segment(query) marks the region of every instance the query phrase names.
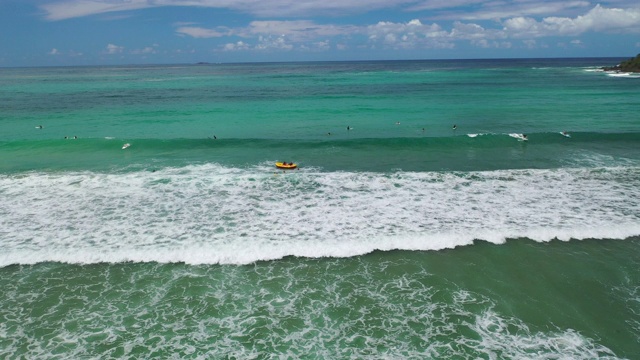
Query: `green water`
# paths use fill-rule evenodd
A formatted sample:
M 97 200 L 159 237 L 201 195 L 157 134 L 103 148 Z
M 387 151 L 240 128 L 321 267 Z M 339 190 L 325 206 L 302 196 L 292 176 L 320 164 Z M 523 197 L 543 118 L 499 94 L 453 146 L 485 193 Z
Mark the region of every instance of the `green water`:
M 569 358 L 622 357 L 633 358 L 639 349 L 637 313 L 640 309 L 637 288 L 640 275 L 638 261 L 629 262 L 627 252 L 636 252 L 640 243 L 638 238 L 624 241 L 584 241 L 577 243 L 554 242 L 541 245 L 518 239 L 503 245 L 479 243 L 471 247 L 439 252 L 378 252 L 353 259 L 285 259 L 242 266 L 190 266 L 182 264 L 118 264 L 66 265 L 49 263 L 32 266 L 13 266 L 2 268 L 3 354 L 22 354 L 30 358 L 59 354 L 65 357 L 175 357 L 185 358 L 216 357 L 265 358 L 282 356 L 320 358 L 380 357 L 407 358 L 550 358 L 554 354 Z M 635 294 L 626 292 L 629 287 L 636 288 Z
M 597 69 L 617 59 L 524 59 L 510 60 L 246 64 L 0 69 L 0 296 L 0 358 L 66 359 L 70 358 L 317 359 L 634 359 L 640 352 L 640 266 L 640 132 L 638 78 L 613 77 Z M 285 172 L 274 169 L 274 161 L 294 161 L 300 170 Z

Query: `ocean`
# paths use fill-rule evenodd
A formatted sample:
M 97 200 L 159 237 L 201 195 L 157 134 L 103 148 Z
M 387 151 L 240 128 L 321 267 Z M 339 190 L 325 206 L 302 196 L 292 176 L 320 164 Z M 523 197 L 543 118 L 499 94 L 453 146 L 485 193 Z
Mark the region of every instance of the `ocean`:
M 620 58 L 587 58 L 168 65 L 80 67 L 0 68 L 0 359 L 28 359 L 639 359 L 640 351 L 640 76 L 605 73 L 599 67 L 619 64 Z M 276 161 L 296 162 L 297 170 L 277 170 Z

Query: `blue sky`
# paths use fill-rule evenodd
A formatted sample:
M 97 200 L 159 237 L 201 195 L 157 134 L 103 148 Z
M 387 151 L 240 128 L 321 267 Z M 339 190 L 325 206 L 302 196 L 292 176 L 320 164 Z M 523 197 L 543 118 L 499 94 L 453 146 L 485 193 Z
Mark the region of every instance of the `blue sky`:
M 640 52 L 640 2 L 636 0 L 616 0 L 595 2 L 578 0 L 295 0 L 0 0 L 0 66 L 152 64 L 210 62 L 311 61 L 340 60 L 566 57 L 631 57 Z

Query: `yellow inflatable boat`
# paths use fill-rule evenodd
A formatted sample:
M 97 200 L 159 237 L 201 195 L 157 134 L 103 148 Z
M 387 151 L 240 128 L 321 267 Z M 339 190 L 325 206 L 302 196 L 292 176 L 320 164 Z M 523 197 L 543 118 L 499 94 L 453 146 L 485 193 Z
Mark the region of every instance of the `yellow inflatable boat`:
M 297 168 L 297 164 L 284 162 L 276 162 L 275 165 L 277 168 L 282 169 L 295 169 Z

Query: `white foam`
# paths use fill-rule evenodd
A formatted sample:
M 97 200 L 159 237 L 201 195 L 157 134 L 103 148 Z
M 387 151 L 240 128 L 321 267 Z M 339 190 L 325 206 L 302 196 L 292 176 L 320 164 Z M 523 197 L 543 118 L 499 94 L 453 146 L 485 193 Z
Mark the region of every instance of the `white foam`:
M 562 354 L 562 358 L 573 359 L 611 359 L 616 358 L 614 353 L 609 349 L 603 346 L 573 330 L 558 331 L 554 333 L 533 333 L 525 324 L 518 320 L 501 317 L 491 309 L 476 317 L 476 321 L 469 326 L 481 339 L 477 342 L 467 340 L 475 350 L 492 358 L 503 358 L 516 359 L 537 358 L 533 354 L 544 354 L 553 359 L 558 354 Z
M 636 73 L 624 72 L 606 72 L 607 75 L 611 77 L 626 78 L 632 78 L 637 79 L 635 78 L 640 78 L 640 74 Z
M 525 237 L 538 241 L 601 238 L 621 239 L 640 234 L 640 167 L 542 170 L 506 170 L 486 172 L 430 173 L 375 173 L 323 172 L 307 169 L 286 173 L 274 173 L 270 163 L 248 170 L 210 164 L 148 172 L 105 174 L 86 172 L 47 174 L 0 175 L 0 244 L 3 249 L 0 266 L 16 263 L 29 264 L 46 261 L 78 263 L 141 261 L 241 264 L 293 255 L 309 257 L 345 257 L 367 253 L 377 249 L 436 250 L 471 244 L 476 238 L 500 244 L 509 238 Z

